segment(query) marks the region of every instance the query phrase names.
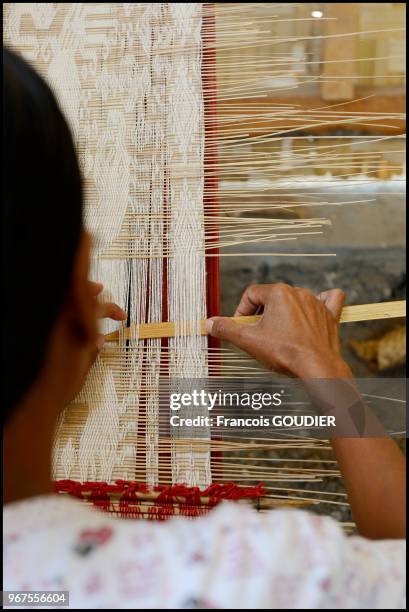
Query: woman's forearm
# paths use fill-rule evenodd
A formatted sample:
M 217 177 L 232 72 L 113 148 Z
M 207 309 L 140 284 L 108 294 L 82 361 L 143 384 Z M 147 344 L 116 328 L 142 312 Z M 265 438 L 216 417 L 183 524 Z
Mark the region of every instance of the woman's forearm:
M 347 364 L 341 360 L 333 363 L 308 363 L 301 374 L 312 400 L 320 412 L 329 411 L 336 416 L 337 428 L 339 432 L 331 441 L 347 493 L 353 516 L 360 534 L 371 539 L 405 538 L 405 460 L 403 454 L 395 442 L 391 439 L 361 396 Z
M 353 515 L 360 535 L 374 539 L 405 538 L 405 459 L 397 444 L 389 437 L 382 438 L 338 438 L 331 441 L 347 492 Z

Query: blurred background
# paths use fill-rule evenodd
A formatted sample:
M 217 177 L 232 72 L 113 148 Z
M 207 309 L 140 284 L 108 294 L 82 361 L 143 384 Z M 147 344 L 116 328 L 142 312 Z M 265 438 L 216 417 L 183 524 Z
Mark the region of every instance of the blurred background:
M 227 206 L 236 204 L 238 193 L 245 193 L 255 203 L 250 210 L 230 214 L 245 217 L 295 219 L 326 217 L 331 223 L 320 236 L 298 236 L 297 241 L 277 243 L 269 246 L 262 242 L 225 248 L 223 252 L 253 253 L 249 256 L 221 257 L 221 312 L 231 316 L 245 286 L 252 283 L 282 282 L 307 287 L 316 292 L 339 286 L 347 293 L 347 303 L 353 304 L 404 299 L 406 286 L 405 253 L 405 118 L 405 3 L 323 3 L 277 4 L 252 4 L 252 11 L 235 15 L 236 28 L 256 28 L 260 32 L 254 45 L 245 34 L 239 62 L 234 44 L 217 51 L 217 92 L 222 102 L 218 112 L 229 117 L 229 123 L 220 123 L 219 130 L 225 130 L 229 145 L 218 149 L 219 160 L 228 162 L 220 180 L 221 202 Z M 342 326 L 342 349 L 356 376 L 404 376 L 405 348 L 405 326 L 402 320 L 350 324 Z M 250 153 L 275 162 L 269 170 L 250 164 L 238 173 L 234 168 L 234 160 L 238 161 Z M 278 253 L 327 253 L 331 256 L 279 257 L 261 254 L 267 251 Z M 223 14 L 221 10 L 216 19 L 216 29 L 224 37 Z M 272 202 L 282 208 L 268 208 Z

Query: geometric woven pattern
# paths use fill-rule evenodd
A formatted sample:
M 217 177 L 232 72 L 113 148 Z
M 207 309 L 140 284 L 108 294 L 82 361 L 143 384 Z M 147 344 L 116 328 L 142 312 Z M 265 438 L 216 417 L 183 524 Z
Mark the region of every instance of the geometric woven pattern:
M 85 185 L 85 222 L 95 241 L 91 278 L 105 284 L 103 299 L 115 301 L 129 313 L 128 324 L 168 320 L 196 321 L 206 316 L 203 208 L 204 121 L 201 67 L 202 55 L 200 3 L 79 3 L 17 4 L 5 5 L 5 44 L 25 57 L 51 85 L 73 131 Z M 200 336 L 183 336 L 166 343 L 157 340 L 124 342 L 104 347 L 81 393 L 62 415 L 57 429 L 54 450 L 54 478 L 88 481 L 140 480 L 154 486 L 160 480 L 159 459 L 166 468 L 161 480 L 204 486 L 210 484 L 209 453 L 175 448 L 171 440 L 160 442 L 158 428 L 158 378 L 160 373 L 181 377 L 206 376 L 207 341 Z M 113 330 L 119 324 L 105 323 L 104 333 Z

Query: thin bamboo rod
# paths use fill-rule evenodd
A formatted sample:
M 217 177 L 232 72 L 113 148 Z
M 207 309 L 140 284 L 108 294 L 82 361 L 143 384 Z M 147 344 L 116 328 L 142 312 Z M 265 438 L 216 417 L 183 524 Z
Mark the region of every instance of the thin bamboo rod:
M 183 324 L 183 322 L 176 323 L 172 322 L 150 323 L 133 326 L 105 335 L 106 341 L 117 341 L 121 335 L 121 340 L 132 339 L 168 338 L 170 337 L 190 335 L 206 335 L 205 320 L 201 320 L 195 324 L 188 321 Z M 344 307 L 341 316 L 341 323 L 373 320 L 378 319 L 406 317 L 406 301 L 398 301 L 348 306 Z M 234 317 L 234 321 L 239 324 L 253 324 L 259 321 L 262 317 L 260 314 L 255 316 L 241 317 Z

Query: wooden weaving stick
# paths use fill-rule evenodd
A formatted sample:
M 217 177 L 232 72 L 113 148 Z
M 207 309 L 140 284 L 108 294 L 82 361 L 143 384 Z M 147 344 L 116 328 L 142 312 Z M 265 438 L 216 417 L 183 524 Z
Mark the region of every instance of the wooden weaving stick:
M 406 300 L 387 302 L 347 306 L 343 308 L 341 316 L 341 323 L 354 322 L 381 319 L 406 317 Z M 182 323 L 166 322 L 154 323 L 142 324 L 138 326 L 132 326 L 121 330 L 123 339 L 153 339 L 174 337 L 177 335 L 190 335 L 190 323 L 186 322 L 184 326 Z M 234 317 L 235 322 L 239 324 L 249 324 L 258 322 L 262 317 L 261 315 L 250 316 Z M 119 339 L 119 330 L 105 335 L 106 341 L 114 341 Z M 201 335 L 206 335 L 205 324 L 205 319 L 199 322 Z M 197 327 L 191 333 L 198 333 Z

